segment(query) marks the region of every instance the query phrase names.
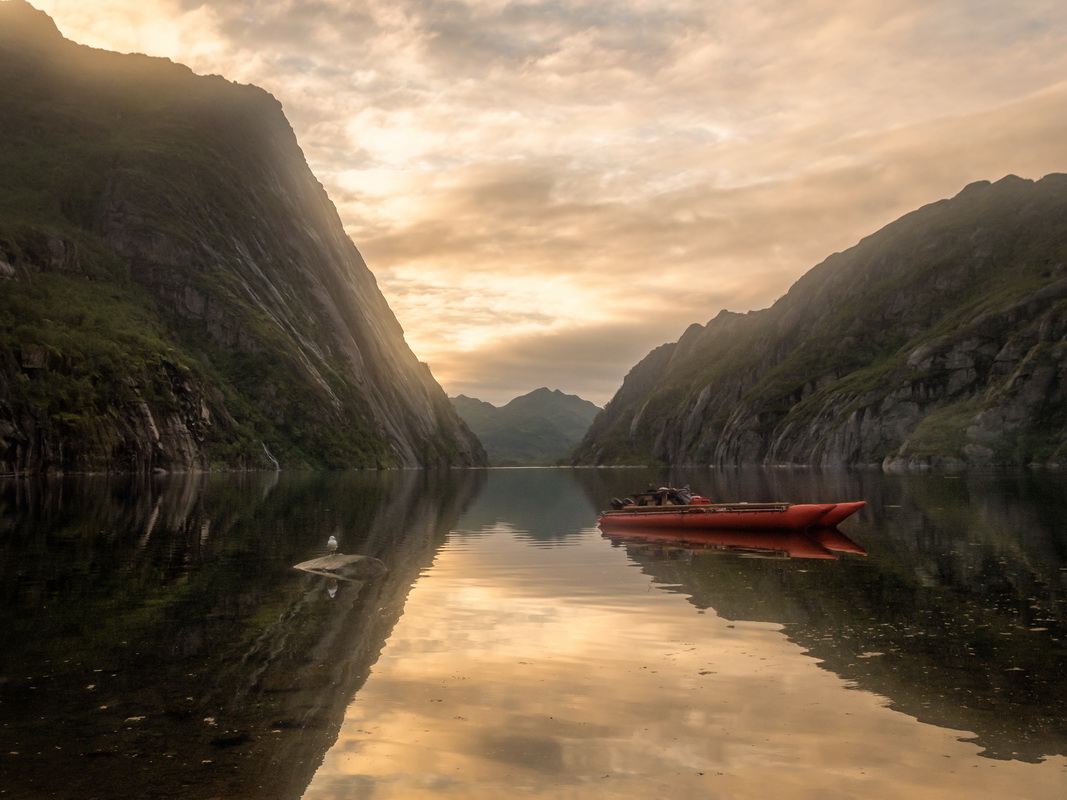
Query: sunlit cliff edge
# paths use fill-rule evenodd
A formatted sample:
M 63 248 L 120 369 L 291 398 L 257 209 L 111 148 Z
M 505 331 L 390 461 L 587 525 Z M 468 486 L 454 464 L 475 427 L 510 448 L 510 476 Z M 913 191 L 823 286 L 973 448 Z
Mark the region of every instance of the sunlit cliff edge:
M 654 463 L 727 465 L 878 465 L 886 469 L 1067 463 L 1067 175 L 1053 174 L 1035 182 L 1014 177 L 969 185 L 955 197 L 920 208 L 812 269 L 769 309 L 740 314 L 723 311 L 706 325 L 692 325 L 678 342 L 661 346 L 636 365 L 571 457 L 575 464 Z
M 311 173 L 278 101 L 261 89 L 201 75 L 164 59 L 94 50 L 65 40 L 49 17 L 22 0 L 0 1 L 0 474 L 256 468 L 470 466 L 485 463 L 485 453 L 424 364 L 419 363 L 324 190 Z

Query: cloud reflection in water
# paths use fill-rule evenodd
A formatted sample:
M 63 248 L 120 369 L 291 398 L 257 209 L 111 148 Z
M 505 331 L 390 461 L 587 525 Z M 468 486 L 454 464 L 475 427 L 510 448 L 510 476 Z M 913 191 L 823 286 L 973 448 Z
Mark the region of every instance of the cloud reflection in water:
M 1033 798 L 1058 797 L 1064 766 L 1062 757 L 1039 767 L 979 758 L 966 733 L 924 724 L 887 708 L 887 699 L 862 690 L 823 669 L 774 623 L 724 619 L 711 610 L 697 611 L 677 593 L 658 591 L 619 548 L 613 548 L 592 528 L 565 547 L 531 547 L 520 532 L 499 527 L 475 537 L 454 533 L 409 595 L 406 608 L 371 677 L 350 706 L 337 741 L 304 796 L 308 800 L 361 796 L 380 798 L 613 797 L 793 797 L 940 798 L 1012 796 L 1024 784 Z

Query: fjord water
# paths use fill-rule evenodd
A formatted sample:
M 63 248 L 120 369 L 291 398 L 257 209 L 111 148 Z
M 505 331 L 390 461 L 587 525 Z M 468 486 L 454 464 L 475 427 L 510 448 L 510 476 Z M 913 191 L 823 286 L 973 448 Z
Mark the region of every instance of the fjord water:
M 216 475 L 0 482 L 0 797 L 289 798 L 829 798 L 1061 798 L 1067 781 L 1067 475 L 1035 472 L 885 475 L 876 472 L 522 469 L 485 471 Z M 597 509 L 649 484 L 685 484 L 718 500 L 869 501 L 834 537 L 734 537 L 689 544 L 604 535 L 596 526 Z M 331 534 L 342 552 L 379 557 L 389 572 L 364 582 L 326 579 L 291 567 L 322 554 Z

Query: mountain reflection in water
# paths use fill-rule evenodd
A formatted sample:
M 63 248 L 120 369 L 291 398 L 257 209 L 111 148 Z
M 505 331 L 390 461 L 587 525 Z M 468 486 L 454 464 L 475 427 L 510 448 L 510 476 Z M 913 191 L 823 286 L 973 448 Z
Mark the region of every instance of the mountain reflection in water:
M 802 570 L 768 563 L 729 563 L 708 559 L 689 559 L 628 542 L 629 555 L 661 586 L 687 595 L 697 608 L 712 609 L 728 619 L 776 622 L 826 668 L 861 688 L 889 698 L 891 707 L 926 723 L 972 732 L 986 757 L 1037 762 L 1050 755 L 1067 755 L 1067 674 L 1062 668 L 1067 651 L 1067 485 L 1064 475 L 1012 472 L 960 476 L 842 473 L 827 481 L 816 472 L 716 473 L 716 484 L 761 500 L 781 496 L 815 502 L 820 492 L 867 499 L 871 509 L 845 526 L 870 547 L 870 557 L 843 570 L 816 564 Z M 804 546 L 819 531 L 799 535 L 792 557 L 818 556 Z
M 0 484 L 0 695 L 5 723 L 0 731 L 4 797 L 298 797 L 335 737 L 347 703 L 361 686 L 398 617 L 411 584 L 485 477 L 478 472 L 311 475 L 305 474 L 169 477 L 150 480 L 88 478 Z M 346 550 L 380 558 L 388 564 L 388 574 L 357 584 L 294 571 L 293 564 L 324 552 L 330 534 L 336 535 Z
M 1051 797 L 1067 766 L 1067 681 L 1062 670 L 1067 639 L 1067 478 L 1023 472 L 952 476 L 773 470 L 545 470 L 250 475 L 0 482 L 0 775 L 4 797 L 342 798 L 427 796 L 474 797 L 512 791 L 532 797 L 762 796 L 804 788 L 815 796 L 893 797 L 927 784 L 939 758 L 958 769 L 964 741 L 1000 774 L 942 775 L 940 797 L 1017 784 L 1018 796 Z M 864 499 L 869 506 L 836 531 L 762 540 L 721 534 L 694 541 L 604 536 L 595 526 L 599 507 L 648 483 L 691 486 L 716 500 L 813 502 Z M 292 566 L 326 555 L 331 534 L 341 553 L 379 558 L 387 571 L 349 581 L 297 571 Z M 847 742 L 839 737 L 888 726 L 895 732 L 886 741 Z M 904 753 L 910 762 L 882 769 L 886 783 L 874 784 L 875 758 Z M 941 741 L 930 731 L 944 731 L 957 749 L 922 754 L 915 742 Z M 819 707 L 788 694 L 800 680 L 817 687 Z M 825 754 L 806 774 L 788 767 L 801 752 Z M 768 728 L 788 711 L 797 729 Z M 754 679 L 765 695 L 745 695 Z

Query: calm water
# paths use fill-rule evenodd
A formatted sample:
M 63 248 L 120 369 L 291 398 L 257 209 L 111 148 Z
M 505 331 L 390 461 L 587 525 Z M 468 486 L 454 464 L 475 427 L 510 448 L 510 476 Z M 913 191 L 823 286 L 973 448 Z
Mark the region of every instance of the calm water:
M 0 482 L 0 798 L 632 798 L 1063 798 L 1067 783 L 1067 475 L 1037 473 L 884 476 L 876 473 L 661 471 L 632 469 L 298 474 Z M 870 505 L 832 537 L 719 537 L 692 544 L 606 536 L 596 528 L 596 509 L 651 482 L 684 484 L 717 499 L 816 501 L 866 499 Z M 322 554 L 331 534 L 344 553 L 376 556 L 389 567 L 386 576 L 364 581 L 332 581 L 291 567 Z

